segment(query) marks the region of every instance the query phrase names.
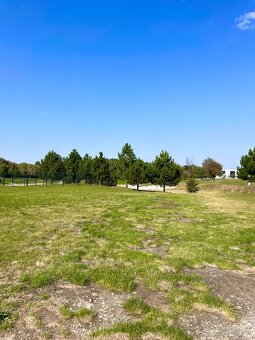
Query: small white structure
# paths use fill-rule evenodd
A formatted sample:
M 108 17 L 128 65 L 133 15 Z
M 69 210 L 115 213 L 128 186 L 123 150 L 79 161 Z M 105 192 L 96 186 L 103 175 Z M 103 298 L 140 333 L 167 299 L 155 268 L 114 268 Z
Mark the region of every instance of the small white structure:
M 217 177 L 220 178 L 235 178 L 239 177 L 237 175 L 237 170 L 235 169 L 224 169 L 222 172 L 222 176 Z

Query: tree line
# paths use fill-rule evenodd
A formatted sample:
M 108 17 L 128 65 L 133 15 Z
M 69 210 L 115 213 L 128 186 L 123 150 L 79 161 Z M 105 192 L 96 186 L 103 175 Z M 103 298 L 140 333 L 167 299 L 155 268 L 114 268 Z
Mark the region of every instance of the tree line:
M 66 183 L 78 183 L 82 181 L 89 184 L 94 184 L 110 186 L 116 185 L 118 181 L 128 184 L 136 185 L 138 190 L 141 183 L 150 183 L 162 186 L 164 192 L 167 185 L 174 186 L 182 179 L 199 178 L 214 178 L 222 174 L 222 165 L 218 162 L 210 158 L 206 158 L 200 167 L 191 163 L 188 159 L 185 166 L 178 165 L 167 151 L 163 151 L 151 162 L 146 162 L 136 156 L 133 149 L 130 144 L 126 143 L 118 154 L 118 158 L 107 159 L 101 151 L 94 158 L 87 154 L 82 157 L 75 148 L 67 157 L 63 157 L 54 151 L 50 151 L 39 161 L 34 164 L 20 163 L 19 164 L 0 158 L 0 177 L 13 177 L 11 178 L 24 177 L 41 178 L 47 181 L 62 181 Z M 254 150 L 249 150 L 248 154 L 241 157 L 239 172 L 239 178 L 253 180 L 255 180 L 255 147 Z

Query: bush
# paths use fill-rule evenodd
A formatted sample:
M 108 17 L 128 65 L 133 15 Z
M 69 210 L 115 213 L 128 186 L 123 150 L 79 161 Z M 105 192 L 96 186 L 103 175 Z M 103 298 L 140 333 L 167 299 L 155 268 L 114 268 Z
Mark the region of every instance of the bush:
M 191 178 L 187 180 L 186 185 L 187 192 L 191 193 L 195 193 L 195 192 L 199 191 L 198 182 L 193 178 Z

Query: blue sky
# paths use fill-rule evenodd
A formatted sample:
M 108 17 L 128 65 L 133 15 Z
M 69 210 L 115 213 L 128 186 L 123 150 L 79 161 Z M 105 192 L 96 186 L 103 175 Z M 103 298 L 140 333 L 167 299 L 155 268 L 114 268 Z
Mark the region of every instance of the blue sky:
M 92 0 L 0 0 L 0 99 L 1 151 L 0 156 L 18 162 L 33 162 L 41 159 L 51 148 L 65 157 L 75 147 L 82 156 L 87 152 L 93 156 L 102 150 L 107 157 L 115 157 L 125 143 L 130 143 L 138 156 L 147 161 L 151 160 L 163 149 L 167 149 L 177 162 L 184 164 L 187 156 L 199 165 L 205 157 L 213 157 L 227 167 L 234 167 L 238 165 L 240 157 L 255 146 L 254 136 L 255 116 L 254 102 L 255 60 L 255 1 L 251 0 L 154 0 Z

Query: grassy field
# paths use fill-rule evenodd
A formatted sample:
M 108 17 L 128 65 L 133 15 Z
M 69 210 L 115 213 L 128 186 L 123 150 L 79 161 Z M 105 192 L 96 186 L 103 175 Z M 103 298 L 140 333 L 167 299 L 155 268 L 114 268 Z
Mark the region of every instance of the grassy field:
M 27 333 L 30 337 L 55 338 L 57 333 L 62 338 L 77 338 L 89 335 L 101 337 L 125 334 L 127 338 L 140 338 L 145 334 L 153 334 L 172 339 L 189 339 L 188 335 L 177 326 L 179 317 L 195 308 L 215 309 L 233 319 L 236 315 L 233 306 L 213 294 L 200 276 L 189 273 L 186 269 L 210 264 L 222 268 L 243 270 L 254 265 L 255 235 L 255 194 L 226 190 L 226 186 L 244 187 L 243 181 L 206 181 L 201 183 L 202 190 L 196 194 L 187 194 L 181 191 L 185 187 L 181 183 L 175 193 L 136 192 L 128 189 L 78 185 L 38 187 L 0 187 L 0 295 L 0 330 L 3 338 L 11 334 Z M 55 320 L 53 325 L 46 320 L 47 312 L 50 319 Z M 86 293 L 90 301 L 81 298 Z M 105 316 L 100 319 L 100 312 Z

